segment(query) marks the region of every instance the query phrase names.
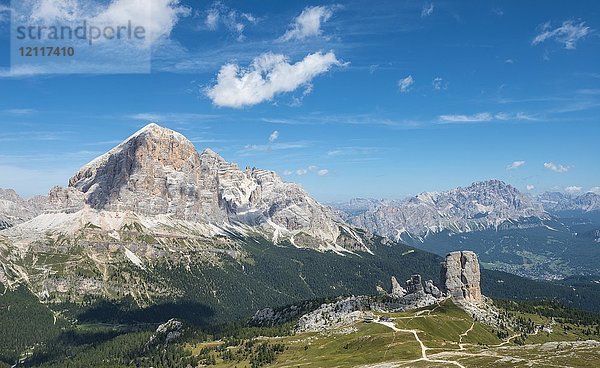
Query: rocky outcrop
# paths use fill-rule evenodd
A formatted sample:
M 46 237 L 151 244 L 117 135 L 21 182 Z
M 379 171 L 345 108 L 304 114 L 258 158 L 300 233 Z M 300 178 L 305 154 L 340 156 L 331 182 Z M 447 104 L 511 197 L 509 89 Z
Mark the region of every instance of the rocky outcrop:
M 152 347 L 161 346 L 165 347 L 166 346 L 173 341 L 181 337 L 183 333 L 183 324 L 181 321 L 174 319 L 170 319 L 170 320 L 162 324 L 157 328 L 155 332 L 150 338 L 146 345 L 147 348 Z
M 85 202 L 85 197 L 82 192 L 74 188 L 64 188 L 57 186 L 51 189 L 48 196 L 46 211 L 50 213 L 55 212 L 73 213 L 83 209 Z
M 442 264 L 441 277 L 442 288 L 447 295 L 460 302 L 465 302 L 477 304 L 482 303 L 482 296 L 480 286 L 480 268 L 477 256 L 474 252 L 468 251 L 457 251 L 447 255 L 445 260 Z
M 397 279 L 393 276 L 391 278 L 391 296 L 395 298 L 404 297 L 407 293 L 407 291 L 398 283 Z
M 436 298 L 441 298 L 442 294 L 438 287 L 435 286 L 432 280 L 426 280 L 424 288 L 424 292 L 433 296 Z
M 370 299 L 366 296 L 353 296 L 331 303 L 323 304 L 315 310 L 300 317 L 295 329 L 296 333 L 307 332 L 319 332 L 351 324 L 365 317 L 365 311 L 370 310 Z
M 406 285 L 407 293 L 410 294 L 415 293 L 424 292 L 424 289 L 422 283 L 421 276 L 417 274 L 413 275 L 412 275 L 410 279 L 406 281 Z

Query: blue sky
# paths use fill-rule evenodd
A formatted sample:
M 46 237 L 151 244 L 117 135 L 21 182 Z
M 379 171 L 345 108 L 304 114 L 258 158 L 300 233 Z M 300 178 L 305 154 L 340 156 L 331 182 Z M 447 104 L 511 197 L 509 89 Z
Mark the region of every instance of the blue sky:
M 43 71 L 10 71 L 8 3 L 0 0 L 0 128 L 0 187 L 12 187 L 25 196 L 45 193 L 53 185 L 66 185 L 69 177 L 82 165 L 104 152 L 152 120 L 185 134 L 201 150 L 208 146 L 230 161 L 277 171 L 285 180 L 301 183 L 317 200 L 334 201 L 357 197 L 398 198 L 424 191 L 443 190 L 493 178 L 504 180 L 524 191 L 566 190 L 572 192 L 599 191 L 600 183 L 600 120 L 600 3 L 596 1 L 555 1 L 533 2 L 511 1 L 309 1 L 190 1 L 154 0 L 170 17 L 157 22 L 162 36 L 152 46 L 152 72 L 148 74 L 47 74 Z M 113 0 L 113 5 L 125 5 L 129 0 Z

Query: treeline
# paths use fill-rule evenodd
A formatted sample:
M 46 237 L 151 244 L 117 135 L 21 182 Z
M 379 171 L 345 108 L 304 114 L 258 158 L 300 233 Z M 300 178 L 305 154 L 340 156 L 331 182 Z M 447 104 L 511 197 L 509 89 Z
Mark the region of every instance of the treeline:
M 573 308 L 566 307 L 557 301 L 547 300 L 538 301 L 536 300 L 530 301 L 500 300 L 494 300 L 495 305 L 505 310 L 509 311 L 533 314 L 549 318 L 555 318 L 560 323 L 569 323 L 582 326 L 592 326 L 600 324 L 600 315 L 593 313 L 580 310 Z

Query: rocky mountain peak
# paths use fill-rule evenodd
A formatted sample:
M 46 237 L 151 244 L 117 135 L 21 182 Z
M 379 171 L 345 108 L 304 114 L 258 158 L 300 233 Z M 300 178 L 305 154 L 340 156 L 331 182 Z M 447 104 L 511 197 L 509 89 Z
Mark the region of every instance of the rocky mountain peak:
M 464 188 L 460 187 L 443 192 L 425 192 L 404 201 L 382 201 L 362 212 L 352 211 L 347 211 L 350 222 L 384 236 L 394 239 L 422 239 L 430 234 L 448 230 L 455 232 L 465 232 L 496 228 L 506 221 L 534 217 L 543 219 L 548 217 L 541 206 L 512 186 L 499 180 L 491 180 L 474 183 Z
M 69 181 L 69 186 L 77 189 L 86 194 L 86 203 L 93 208 L 117 211 L 130 211 L 147 215 L 171 214 L 186 220 L 201 220 L 209 222 L 224 222 L 225 214 L 219 205 L 218 184 L 214 175 L 214 162 L 202 159 L 191 142 L 181 134 L 154 124 L 149 124 L 135 133 L 125 141 L 80 169 Z
M 45 217 L 39 221 L 40 229 L 55 219 L 70 222 L 60 225 L 71 233 L 77 230 L 78 224 L 92 221 L 101 222 L 101 229 L 118 230 L 119 221 L 102 222 L 102 218 L 142 218 L 149 227 L 178 226 L 185 222 L 189 227 L 201 229 L 202 234 L 247 232 L 248 226 L 270 238 L 275 243 L 287 241 L 297 246 L 339 251 L 369 251 L 369 238 L 364 237 L 344 222 L 332 208 L 321 205 L 297 184 L 285 182 L 274 172 L 256 168 L 240 169 L 237 164 L 228 162 L 214 151 L 206 149 L 200 154 L 191 142 L 179 133 L 155 124 L 149 124 L 109 151 L 81 168 L 69 181 L 68 188 L 54 187 L 36 212 L 18 217 L 10 212 L 11 208 L 23 208 L 22 201 L 15 193 L 7 191 L 0 194 L 13 200 L 0 201 L 0 220 L 4 228 L 29 220 L 43 212 Z

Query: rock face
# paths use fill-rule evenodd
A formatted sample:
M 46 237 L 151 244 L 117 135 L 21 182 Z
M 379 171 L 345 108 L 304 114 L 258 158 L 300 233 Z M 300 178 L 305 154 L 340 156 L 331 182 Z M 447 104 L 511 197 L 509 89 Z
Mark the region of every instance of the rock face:
M 422 283 L 421 276 L 417 274 L 416 275 L 412 275 L 410 279 L 406 281 L 406 285 L 407 293 L 410 294 L 415 293 L 424 292 L 424 289 Z
M 425 283 L 424 291 L 426 294 L 430 294 L 436 298 L 438 298 L 442 296 L 442 294 L 438 287 L 435 286 L 432 280 L 427 280 Z
M 480 269 L 477 256 L 474 252 L 468 251 L 457 251 L 447 255 L 445 260 L 442 264 L 441 279 L 443 291 L 459 302 L 464 301 L 471 303 L 478 304 L 482 303 L 482 298 L 480 286 Z
M 398 283 L 397 279 L 393 276 L 391 278 L 391 286 L 392 284 L 391 291 L 391 296 L 397 298 L 402 297 L 407 294 L 407 291 Z
M 350 223 L 395 240 L 421 240 L 430 234 L 448 230 L 454 232 L 465 232 L 495 228 L 508 221 L 529 218 L 549 219 L 549 215 L 545 213 L 541 205 L 511 186 L 499 180 L 482 181 L 465 188 L 457 188 L 442 193 L 432 192 L 426 192 L 409 199 L 400 201 L 378 201 L 372 202 L 367 206 L 363 206 L 364 210 L 347 212 Z M 341 210 L 355 207 L 340 205 Z
M 85 202 L 94 209 L 114 211 L 132 211 L 140 214 L 149 215 L 171 214 L 185 220 L 221 223 L 226 219 L 225 209 L 219 203 L 217 174 L 219 157 L 209 153 L 201 157 L 192 143 L 180 134 L 151 123 L 107 153 L 99 157 L 83 167 L 69 180 L 69 186 L 86 194 Z

